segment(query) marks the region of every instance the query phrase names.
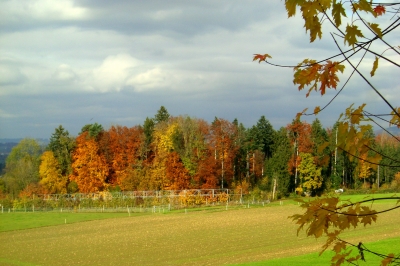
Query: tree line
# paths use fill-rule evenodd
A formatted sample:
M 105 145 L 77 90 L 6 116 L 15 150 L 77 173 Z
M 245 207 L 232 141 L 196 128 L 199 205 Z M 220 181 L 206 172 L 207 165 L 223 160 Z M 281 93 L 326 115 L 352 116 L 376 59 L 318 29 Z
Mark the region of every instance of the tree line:
M 317 118 L 310 124 L 297 118 L 285 127 L 275 130 L 269 121 L 263 115 L 254 126 L 247 128 L 236 119 L 232 122 L 217 117 L 210 123 L 204 120 L 187 116 L 172 117 L 162 105 L 153 118 L 146 118 L 143 124 L 130 127 L 115 125 L 106 130 L 98 123 L 83 126 L 78 136 L 74 137 L 60 125 L 51 136 L 49 144 L 43 149 L 35 139 L 24 139 L 14 147 L 6 160 L 6 164 L 0 183 L 0 192 L 4 195 L 27 197 L 33 194 L 57 194 L 81 192 L 152 190 L 167 190 L 229 188 L 247 191 L 254 189 L 270 191 L 275 183 L 279 196 L 286 196 L 292 192 L 315 195 L 327 190 L 342 188 L 383 188 L 397 187 L 400 183 L 400 173 L 392 167 L 393 161 L 385 158 L 381 159 L 381 166 L 375 170 L 364 160 L 349 160 L 349 154 L 337 149 L 337 124 L 325 130 Z M 369 137 L 374 139 L 374 151 L 389 154 L 391 158 L 400 158 L 400 148 L 397 141 L 385 134 L 374 135 L 373 131 L 368 131 Z

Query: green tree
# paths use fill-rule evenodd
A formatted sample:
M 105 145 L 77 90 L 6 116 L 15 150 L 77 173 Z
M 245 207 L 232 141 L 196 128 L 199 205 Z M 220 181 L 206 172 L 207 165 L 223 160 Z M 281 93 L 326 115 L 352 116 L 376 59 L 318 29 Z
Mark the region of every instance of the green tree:
M 71 136 L 67 130 L 66 130 L 60 125 L 51 136 L 50 141 L 47 147 L 48 150 L 52 151 L 54 156 L 58 161 L 62 176 L 69 176 L 72 172 L 72 154 L 74 150 L 75 146 L 75 139 Z
M 21 140 L 19 144 L 14 147 L 13 148 L 10 153 L 6 160 L 6 165 L 4 179 L 6 187 L 6 192 L 10 194 L 15 198 L 19 193 L 22 190 L 30 184 L 34 183 L 38 183 L 39 179 L 39 171 L 40 157 L 43 151 L 43 149 L 40 145 L 35 139 L 26 138 Z
M 236 129 L 235 131 L 237 135 L 235 136 L 236 142 L 235 144 L 238 148 L 234 160 L 234 176 L 233 181 L 234 181 L 239 184 L 240 184 L 244 181 L 249 179 L 246 179 L 246 178 L 248 171 L 248 155 L 247 138 L 248 130 L 244 127 L 243 123 L 239 123 L 237 119 L 233 120 L 233 124 Z
M 293 188 L 294 190 L 294 184 L 291 184 L 290 174 L 288 170 L 288 163 L 291 157 L 293 152 L 293 148 L 288 137 L 288 130 L 282 126 L 274 135 L 274 142 L 271 148 L 272 156 L 270 160 L 268 160 L 267 167 L 266 171 L 268 176 L 269 176 L 273 179 L 277 179 L 277 183 L 278 191 L 281 195 L 288 195 Z
M 256 125 L 257 132 L 257 136 L 256 141 L 261 150 L 268 159 L 272 156 L 272 151 L 271 151 L 273 143 L 274 143 L 274 134 L 275 132 L 272 126 L 269 121 L 264 117 L 266 116 L 261 116 Z
M 386 155 L 387 156 L 382 158 L 381 164 L 377 169 L 375 179 L 376 177 L 376 183 L 378 188 L 383 185 L 386 188 L 390 187 L 393 180 L 396 174 L 399 170 L 397 166 L 400 160 L 400 143 L 394 138 L 386 132 L 382 132 L 376 136 L 376 151 Z
M 89 137 L 98 138 L 100 134 L 104 131 L 104 129 L 100 123 L 99 125 L 96 121 L 94 124 L 88 124 L 82 127 L 81 132 L 78 134 L 80 135 L 85 132 L 88 132 L 87 136 Z
M 168 120 L 170 117 L 170 115 L 167 110 L 164 106 L 161 106 L 159 110 L 157 112 L 154 118 L 154 120 L 155 124 L 159 124 L 157 123 L 168 121 Z
M 155 124 L 154 119 L 146 117 L 146 118 L 143 125 L 143 130 L 145 137 L 145 139 L 143 147 L 145 158 L 142 159 L 147 159 L 149 155 L 151 152 L 151 144 L 153 140 L 153 136 Z

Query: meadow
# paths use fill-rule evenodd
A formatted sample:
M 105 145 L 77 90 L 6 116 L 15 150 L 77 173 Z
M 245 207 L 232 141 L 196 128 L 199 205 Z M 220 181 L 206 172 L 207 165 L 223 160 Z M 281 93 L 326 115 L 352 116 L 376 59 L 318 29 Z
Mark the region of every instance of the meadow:
M 163 213 L 125 213 L 62 213 L 58 212 L 12 213 L 0 213 L 0 265 L 212 265 L 329 265 L 330 253 L 325 253 L 319 258 L 318 253 L 323 243 L 323 239 L 306 238 L 304 232 L 296 235 L 297 226 L 286 217 L 302 211 L 295 202 L 289 200 L 279 204 L 242 206 L 228 209 L 216 208 L 190 209 L 186 212 L 182 210 Z M 342 236 L 347 240 L 357 243 L 361 241 L 383 253 L 398 252 L 400 216 L 397 210 L 379 215 L 377 224 L 352 230 Z M 374 204 L 379 208 L 393 206 L 393 202 Z M 360 199 L 360 196 L 348 196 L 344 198 Z

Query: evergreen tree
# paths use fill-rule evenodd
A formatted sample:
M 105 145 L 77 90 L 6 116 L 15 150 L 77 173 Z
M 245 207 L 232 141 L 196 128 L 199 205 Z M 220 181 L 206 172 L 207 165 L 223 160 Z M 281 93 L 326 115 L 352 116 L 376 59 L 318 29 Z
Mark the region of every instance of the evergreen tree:
M 88 124 L 82 127 L 81 132 L 78 134 L 80 135 L 85 132 L 88 132 L 88 137 L 92 137 L 97 139 L 99 136 L 104 130 L 104 129 L 101 124 L 98 124 L 97 122 L 93 124 Z
M 154 118 L 155 125 L 156 124 L 157 124 L 164 121 L 168 121 L 168 120 L 170 117 L 170 115 L 167 110 L 164 106 L 161 106 L 159 110 L 157 112 Z
M 286 195 L 294 188 L 294 184 L 290 184 L 290 174 L 288 170 L 288 162 L 293 152 L 293 148 L 290 143 L 288 136 L 288 132 L 286 128 L 282 127 L 274 134 L 274 142 L 271 148 L 272 155 L 271 159 L 267 162 L 267 175 L 271 177 L 271 180 L 277 178 L 278 190 L 281 194 Z
M 72 162 L 72 153 L 75 147 L 75 139 L 70 135 L 68 131 L 64 129 L 62 125 L 60 125 L 51 136 L 50 141 L 46 149 L 52 151 L 54 156 L 58 161 L 62 177 L 63 176 L 68 176 L 72 170 L 71 166 Z
M 272 155 L 271 149 L 274 142 L 274 134 L 275 132 L 272 126 L 269 121 L 264 117 L 266 116 L 261 116 L 261 117 L 258 121 L 255 127 L 257 129 L 256 134 L 257 134 L 256 141 L 258 147 L 260 147 L 266 158 L 270 158 Z
M 145 140 L 146 146 L 149 146 L 152 141 L 152 137 L 154 130 L 154 126 L 155 124 L 154 119 L 146 117 L 146 118 L 143 125 L 143 129 L 145 136 Z

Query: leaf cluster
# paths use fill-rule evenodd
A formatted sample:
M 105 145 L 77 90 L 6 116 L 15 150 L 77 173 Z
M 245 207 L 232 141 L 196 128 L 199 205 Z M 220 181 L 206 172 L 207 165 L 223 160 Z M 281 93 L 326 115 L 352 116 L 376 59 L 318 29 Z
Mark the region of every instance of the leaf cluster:
M 353 257 L 350 257 L 351 250 L 347 249 L 351 244 L 339 238 L 343 231 L 360 226 L 367 226 L 377 221 L 378 214 L 392 209 L 399 208 L 400 197 L 395 196 L 388 198 L 376 198 L 368 199 L 354 203 L 349 201 L 342 203 L 338 196 L 333 195 L 323 198 L 318 198 L 308 201 L 302 199 L 298 199 L 301 208 L 305 210 L 303 214 L 296 214 L 288 217 L 298 225 L 297 234 L 304 228 L 307 236 L 313 236 L 318 239 L 323 236 L 327 237 L 326 241 L 322 248 L 320 255 L 330 246 L 335 253 L 332 259 L 332 265 L 340 265 L 345 262 L 353 263 L 364 258 L 363 253 L 365 249 L 361 248 L 362 243 L 359 244 L 359 254 Z M 382 211 L 378 212 L 372 209 L 372 205 L 370 206 L 363 205 L 371 202 L 375 202 L 381 200 L 389 200 L 397 200 L 395 207 Z M 393 254 L 384 255 L 383 265 L 385 265 L 393 260 Z

